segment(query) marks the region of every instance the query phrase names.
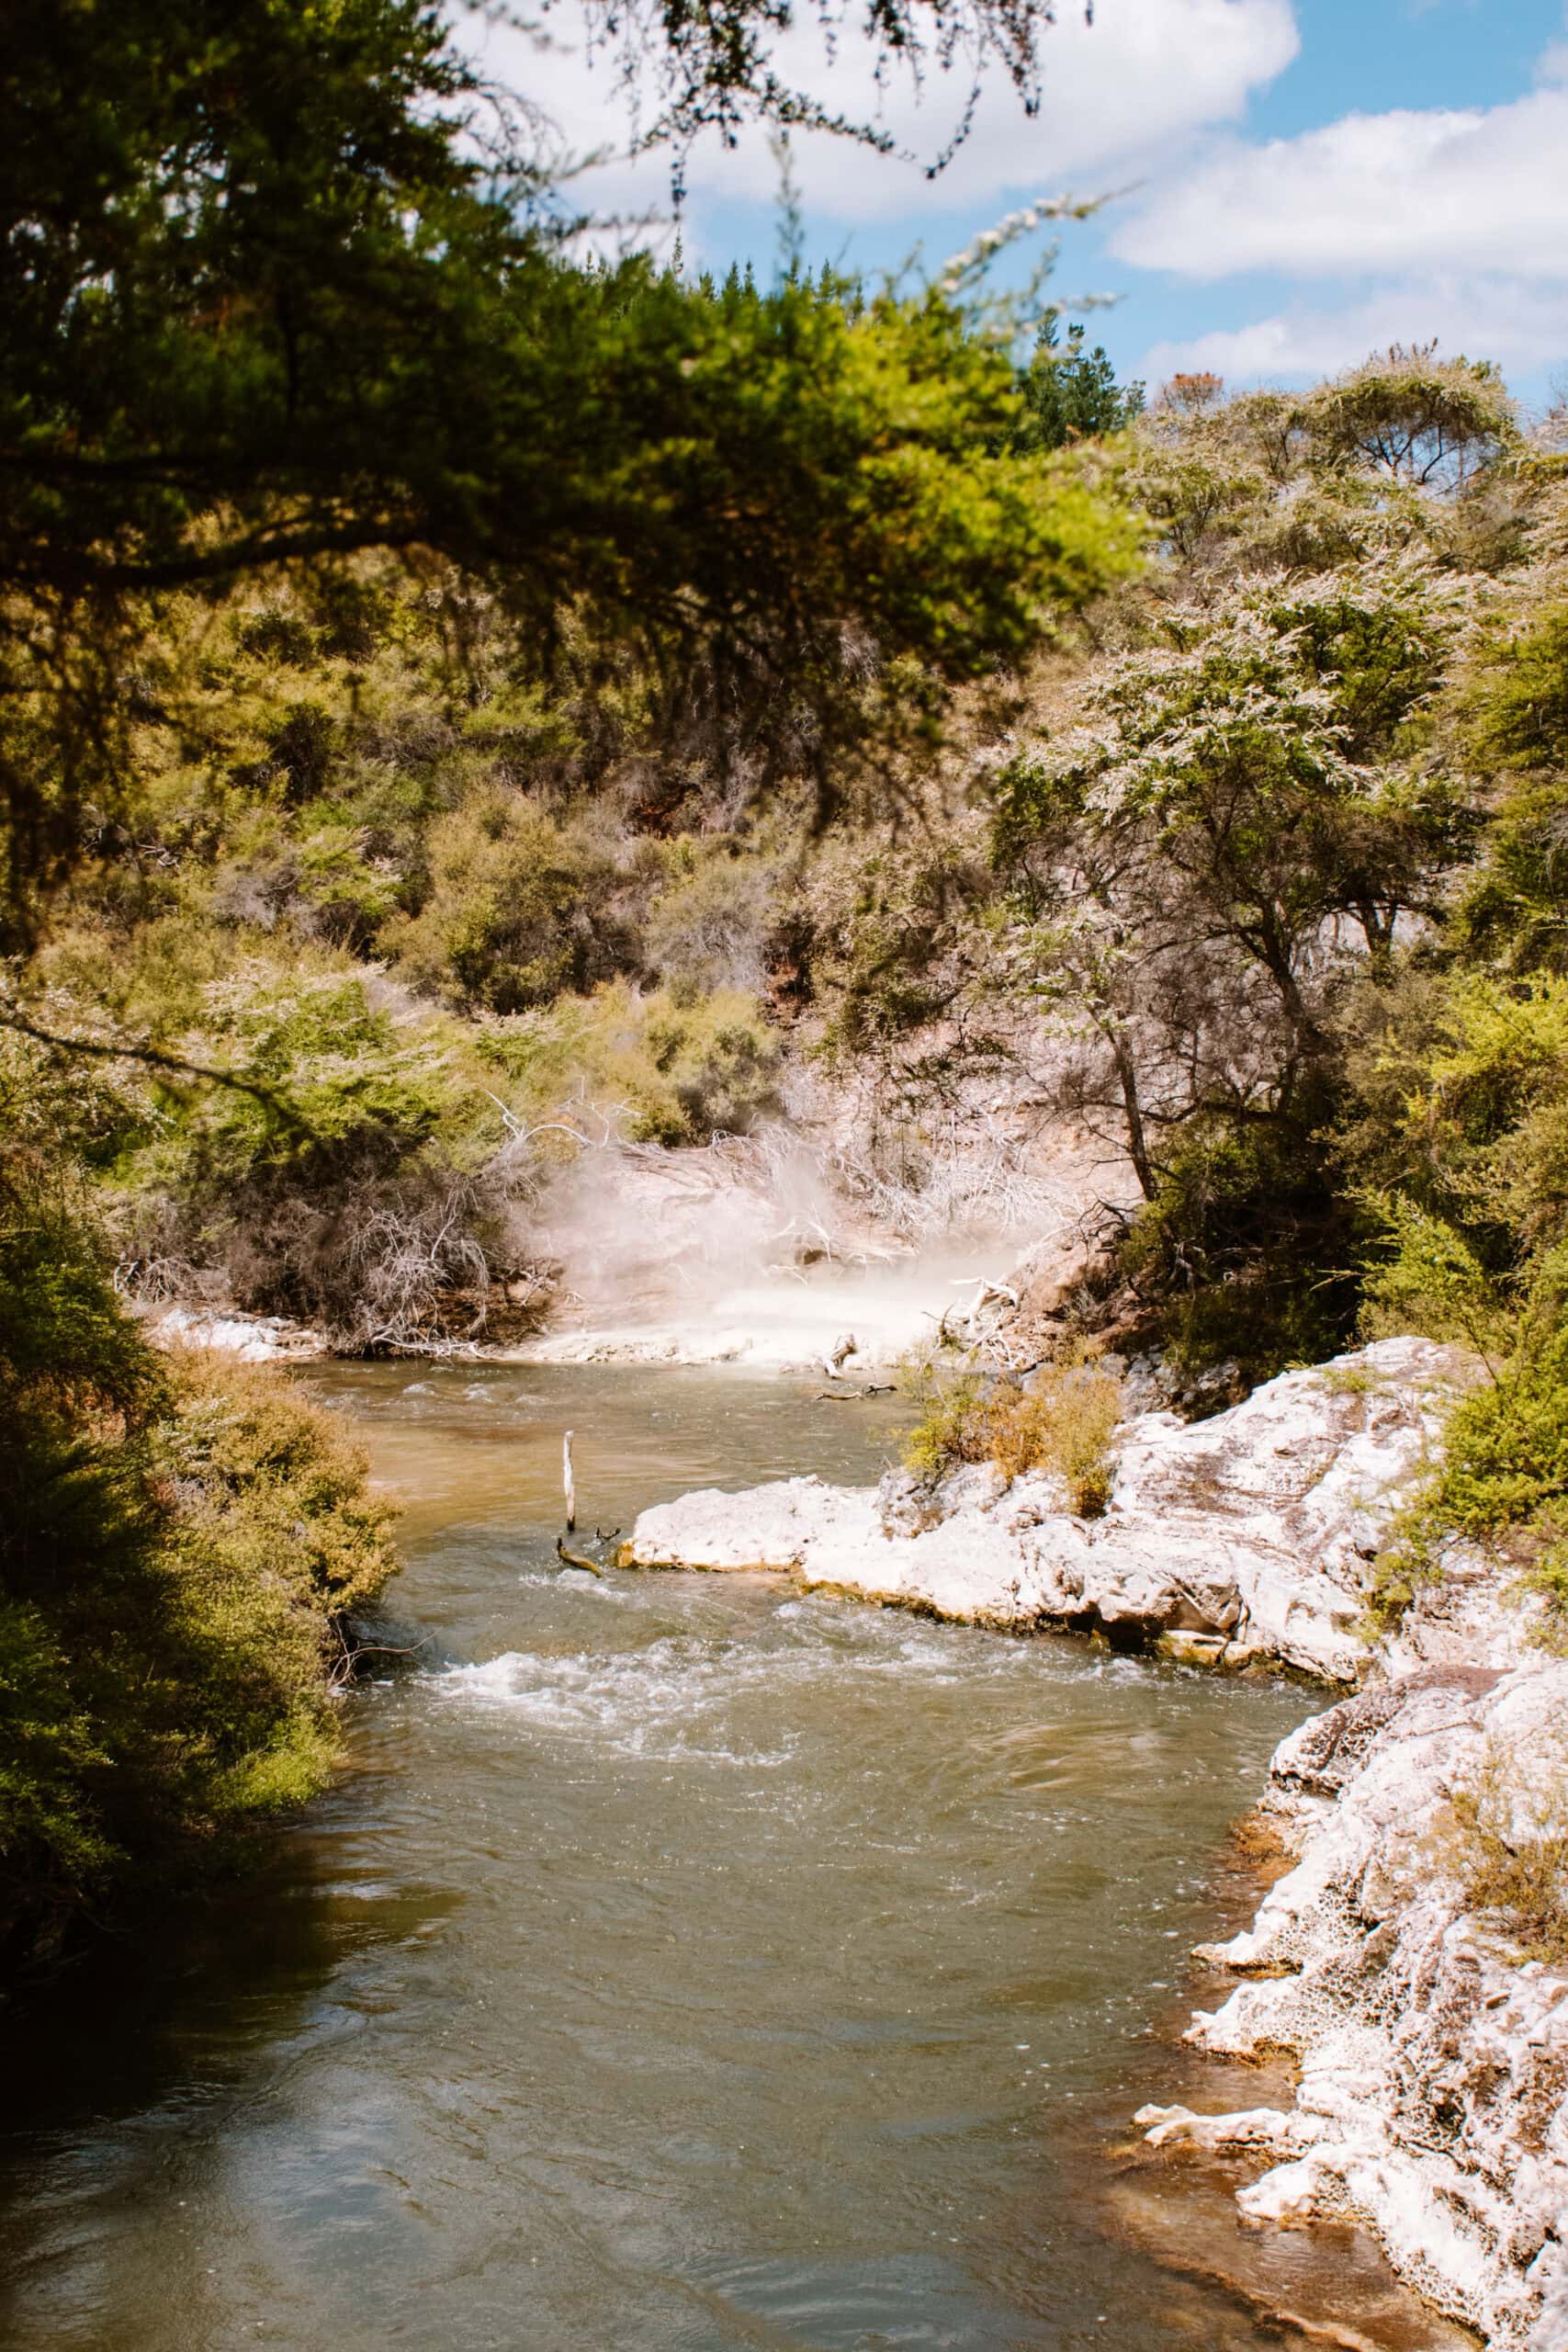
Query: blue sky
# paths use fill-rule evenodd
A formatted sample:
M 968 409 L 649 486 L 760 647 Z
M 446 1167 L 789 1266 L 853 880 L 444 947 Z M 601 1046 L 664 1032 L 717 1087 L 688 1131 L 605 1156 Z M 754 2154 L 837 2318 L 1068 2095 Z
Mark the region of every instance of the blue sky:
M 1055 290 L 1115 293 L 1118 303 L 1091 322 L 1123 372 L 1159 380 L 1176 367 L 1212 366 L 1235 383 L 1313 378 L 1391 341 L 1438 338 L 1440 349 L 1497 358 L 1526 402 L 1541 406 L 1568 375 L 1568 28 L 1563 0 L 1097 0 L 1093 29 L 1066 0 L 1044 40 L 1045 105 L 1031 123 L 1004 85 L 987 91 L 974 138 L 934 184 L 915 163 L 870 155 L 821 137 L 795 142 L 809 253 L 876 270 L 901 263 L 918 243 L 932 268 L 1014 206 L 1034 196 L 1132 190 L 1064 238 Z M 687 254 L 721 268 L 736 257 L 770 271 L 777 250 L 776 164 L 761 136 L 730 153 L 701 149 L 692 161 Z M 496 61 L 554 116 L 577 149 L 625 143 L 626 117 L 611 73 L 566 51 Z M 791 70 L 851 108 L 874 103 L 863 61 L 851 43 L 829 74 L 809 27 L 785 38 Z M 897 88 L 886 105 L 889 128 L 918 154 L 936 152 L 960 96 L 938 79 L 919 106 Z M 587 185 L 606 207 L 656 204 L 667 185 L 660 165 L 609 164 Z

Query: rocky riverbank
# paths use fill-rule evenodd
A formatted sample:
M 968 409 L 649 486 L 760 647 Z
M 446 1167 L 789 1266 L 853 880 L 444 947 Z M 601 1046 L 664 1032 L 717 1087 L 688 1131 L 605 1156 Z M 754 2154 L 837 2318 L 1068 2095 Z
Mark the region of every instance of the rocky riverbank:
M 1438 1440 L 1445 1410 L 1472 1373 L 1462 1355 L 1420 1339 L 1388 1339 L 1323 1366 L 1280 1376 L 1226 1412 L 1192 1425 L 1165 1411 L 1140 1415 L 1120 1432 L 1110 1504 L 1096 1520 L 1070 1515 L 1058 1479 L 1041 1470 L 1008 1481 L 989 1464 L 962 1470 L 934 1487 L 892 1472 L 877 1488 L 847 1489 L 800 1477 L 735 1494 L 701 1490 L 641 1514 L 619 1557 L 626 1566 L 774 1570 L 882 1602 L 1016 1632 L 1055 1626 L 1099 1633 L 1115 1645 L 1234 1668 L 1264 1661 L 1341 1684 L 1359 1680 L 1371 1661 L 1364 1632 L 1369 1572 L 1404 1494 Z M 1442 1586 L 1423 1593 L 1380 1654 L 1387 1672 L 1447 1662 L 1512 1664 L 1528 1629 L 1479 1564 L 1456 1561 Z
M 1139 2117 L 1156 2147 L 1258 2149 L 1268 2166 L 1237 2198 L 1245 2220 L 1263 2227 L 1350 2216 L 1372 2230 L 1401 2276 L 1502 2352 L 1568 2352 L 1568 1973 L 1495 1899 L 1497 1857 L 1568 1866 L 1567 1669 L 1530 1645 L 1536 1620 L 1485 1560 L 1459 1554 L 1375 1643 L 1368 1634 L 1369 1581 L 1396 1512 L 1438 1443 L 1446 1409 L 1475 1374 L 1464 1356 L 1425 1340 L 1397 1338 L 1275 1380 L 1230 1410 L 1193 1426 L 1163 1412 L 1141 1415 L 1119 1432 L 1111 1499 L 1100 1519 L 1074 1518 L 1054 1476 L 970 1467 L 933 1486 L 891 1472 L 877 1488 L 844 1489 L 800 1477 L 736 1494 L 701 1490 L 641 1514 L 618 1557 L 627 1566 L 777 1571 L 802 1584 L 1015 1632 L 1061 1627 L 1209 1666 L 1279 1666 L 1358 1690 L 1295 1732 L 1276 1753 L 1262 1814 L 1296 1864 L 1266 1898 L 1252 1930 L 1206 1955 L 1244 1979 L 1219 2011 L 1196 2018 L 1190 2041 L 1235 2060 L 1287 2053 L 1300 2071 L 1296 2105 L 1215 2116 L 1153 2107 Z
M 1251 1930 L 1203 1954 L 1244 1979 L 1217 2012 L 1197 2014 L 1188 2040 L 1207 2052 L 1250 2060 L 1288 2052 L 1300 2071 L 1294 2107 L 1201 2116 L 1185 2108 L 1146 2108 L 1138 2117 L 1155 2145 L 1259 2149 L 1270 2163 L 1236 2200 L 1246 2219 L 1268 2225 L 1336 2217 L 1360 2220 L 1377 2234 L 1396 2270 L 1437 2306 L 1508 2352 L 1563 2352 L 1568 2335 L 1568 1968 L 1533 1951 L 1530 1927 L 1496 1901 L 1500 1858 L 1548 1871 L 1568 1820 L 1568 1666 L 1538 1664 L 1515 1671 L 1444 1668 L 1376 1685 L 1308 1722 L 1276 1751 L 1262 1811 L 1297 1860 L 1266 1897 Z

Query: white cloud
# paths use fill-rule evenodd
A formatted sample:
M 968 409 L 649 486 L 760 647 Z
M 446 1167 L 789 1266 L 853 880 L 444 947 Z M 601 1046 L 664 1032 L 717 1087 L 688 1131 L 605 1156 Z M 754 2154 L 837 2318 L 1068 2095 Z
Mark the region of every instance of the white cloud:
M 1289 64 L 1300 46 L 1292 0 L 1100 0 L 1092 28 L 1073 9 L 1043 35 L 1043 105 L 1032 120 L 1003 76 L 993 73 L 981 98 L 971 136 L 939 178 L 928 179 L 919 163 L 940 153 L 964 107 L 970 81 L 961 60 L 948 74 L 932 72 L 919 95 L 900 76 L 879 96 L 866 45 L 848 37 L 830 64 L 811 11 L 778 45 L 779 69 L 848 117 L 878 120 L 918 162 L 883 156 L 823 134 L 795 136 L 793 158 L 804 201 L 814 217 L 844 224 L 982 209 L 1014 192 L 1099 193 L 1120 180 L 1153 170 L 1200 130 L 1241 119 L 1250 94 Z M 487 44 L 490 63 L 554 118 L 572 149 L 626 146 L 627 104 L 609 57 L 589 63 L 570 4 L 545 20 L 559 49 L 541 54 L 503 35 Z M 748 132 L 733 153 L 705 142 L 691 160 L 688 184 L 697 200 L 773 199 L 779 175 L 764 134 Z M 668 190 L 668 162 L 656 157 L 596 173 L 583 189 L 597 203 L 658 202 Z
M 1332 373 L 1396 342 L 1427 342 L 1436 337 L 1444 352 L 1490 358 L 1520 374 L 1552 367 L 1568 354 L 1568 288 L 1505 277 L 1452 279 L 1422 275 L 1390 281 L 1336 307 L 1292 306 L 1235 330 L 1216 331 L 1158 345 L 1148 353 L 1140 371 L 1154 384 L 1180 370 L 1212 370 L 1235 384 L 1317 377 Z
M 1289 139 L 1250 144 L 1223 134 L 1192 166 L 1171 174 L 1112 230 L 1109 249 L 1119 261 L 1201 282 L 1261 272 L 1283 280 L 1266 314 L 1244 325 L 1160 344 L 1145 357 L 1154 380 L 1179 369 L 1209 368 L 1237 382 L 1315 375 L 1352 363 L 1392 342 L 1438 339 L 1444 349 L 1493 357 L 1517 372 L 1535 373 L 1568 354 L 1568 42 L 1555 43 L 1537 62 L 1535 88 L 1498 106 L 1353 114 Z
M 1164 187 L 1115 232 L 1111 251 L 1122 261 L 1204 279 L 1266 268 L 1298 276 L 1369 275 L 1422 266 L 1456 270 L 1495 269 L 1568 281 L 1568 88 L 1548 87 L 1492 109 L 1408 111 L 1348 118 L 1295 138 L 1252 146 L 1231 144 Z

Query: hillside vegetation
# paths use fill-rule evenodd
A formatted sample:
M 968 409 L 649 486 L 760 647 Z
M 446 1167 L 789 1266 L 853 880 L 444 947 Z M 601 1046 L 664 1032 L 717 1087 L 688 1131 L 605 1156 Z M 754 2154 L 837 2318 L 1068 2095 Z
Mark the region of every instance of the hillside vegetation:
M 71 1113 L 132 1288 L 222 1284 L 239 1304 L 323 1318 L 346 1344 L 374 1344 L 388 1260 L 428 1241 L 427 1276 L 380 1337 L 483 1327 L 485 1287 L 527 1261 L 529 1183 L 583 1133 L 682 1145 L 776 1116 L 782 1074 L 803 1057 L 877 1071 L 918 1113 L 975 1067 L 1018 1067 L 1048 1038 L 1058 1102 L 1126 1157 L 1145 1205 L 1112 1234 L 1093 1315 L 1146 1326 L 1191 1363 L 1235 1360 L 1247 1377 L 1331 1350 L 1368 1314 L 1508 1329 L 1549 1272 L 1559 1213 L 1568 477 L 1487 368 L 1403 352 L 1301 398 L 1180 381 L 1089 463 L 1143 514 L 1147 562 L 1038 659 L 966 688 L 943 732 L 822 775 L 806 704 L 743 715 L 711 668 L 669 682 L 565 616 L 561 666 L 547 684 L 530 676 L 505 614 L 451 575 L 432 585 L 360 567 L 348 613 L 276 582 L 214 609 L 176 599 L 144 652 L 147 699 L 125 806 L 51 903 L 48 936 L 15 974 L 16 1006 L 36 1030 L 164 1058 L 99 1057 Z M 12 1035 L 18 1081 L 58 1049 Z
M 1141 1205 L 1107 1216 L 1101 1256 L 1075 1306 L 1080 1327 L 1147 1344 L 1219 1396 L 1363 1334 L 1410 1329 L 1475 1348 L 1491 1377 L 1453 1419 L 1447 1454 L 1382 1576 L 1392 1611 L 1458 1537 L 1496 1545 L 1568 1616 L 1568 1371 L 1564 1016 L 1568 1009 L 1568 462 L 1561 417 L 1528 434 L 1493 369 L 1398 349 L 1308 393 L 1227 396 L 1213 378 L 1176 379 L 1133 435 L 1123 480 L 1159 531 L 1160 554 L 1144 579 L 1095 608 L 1080 660 L 1043 675 L 973 786 L 955 894 L 923 933 L 907 918 L 932 867 L 923 849 L 897 859 L 875 898 L 835 1022 L 847 1048 L 942 1058 L 965 1038 L 1012 1028 L 1022 1002 L 1059 1044 L 1058 1103 L 1094 1123 L 1134 1173 Z
M 1090 1496 L 1112 1409 L 1095 1349 L 1133 1339 L 1221 1395 L 1380 1329 L 1463 1338 L 1489 1365 L 1384 1581 L 1390 1608 L 1457 1535 L 1499 1544 L 1568 1611 L 1568 467 L 1560 419 L 1528 431 L 1494 368 L 1400 349 L 1306 392 L 1248 392 L 1180 377 L 1148 401 L 1052 314 L 1030 350 L 961 269 L 925 289 L 784 270 L 773 286 L 574 260 L 538 176 L 473 148 L 475 89 L 432 14 L 384 0 L 305 17 L 251 0 L 230 53 L 196 8 L 159 17 L 184 74 L 148 74 L 139 12 L 60 11 L 22 62 L 56 146 L 24 129 L 11 256 L 20 324 L 0 372 L 16 491 L 0 541 L 1 1349 L 8 1523 L 0 1549 L 0 1932 L 35 1948 L 114 1884 L 146 1878 L 317 1784 L 332 1758 L 332 1689 L 390 1556 L 351 1448 L 274 1387 L 149 1353 L 130 1308 L 175 1299 L 299 1317 L 357 1352 L 510 1337 L 548 1306 L 534 1239 L 539 1188 L 592 1145 L 697 1146 L 780 1121 L 803 1071 L 878 1102 L 866 1147 L 912 1184 L 975 1095 L 1090 1128 L 1122 1166 L 1085 1279 L 1057 1317 L 1064 1379 L 1046 1402 L 932 1380 L 932 1456 L 1060 1454 Z M 316 74 L 314 111 L 283 126 L 235 101 L 284 72 Z M 739 66 L 677 47 L 696 122 Z
M 742 1128 L 773 1108 L 783 1047 L 767 1000 L 790 860 L 854 794 L 935 762 L 963 698 L 1135 568 L 1139 528 L 1095 464 L 1058 455 L 1057 368 L 1080 417 L 1116 396 L 1082 351 L 1044 352 L 1022 388 L 1008 334 L 963 267 L 931 287 L 697 280 L 637 254 L 585 264 L 539 107 L 489 83 L 428 0 L 130 0 L 111 9 L 67 0 L 15 26 L 0 99 L 6 170 L 0 194 L 0 1936 L 7 1962 L 51 1952 L 128 1896 L 182 1883 L 331 1769 L 334 1694 L 391 1555 L 360 1461 L 333 1426 L 263 1379 L 151 1353 L 130 1308 L 163 1297 L 228 1298 L 310 1316 L 359 1350 L 494 1331 L 499 1303 L 527 1312 L 530 1188 L 591 1123 L 663 1144 Z M 773 12 L 740 0 L 715 20 L 657 6 L 599 14 L 672 169 L 702 126 L 808 119 L 770 66 Z M 877 15 L 874 42 L 908 61 L 960 48 L 1033 92 L 1049 10 L 976 0 L 900 0 Z

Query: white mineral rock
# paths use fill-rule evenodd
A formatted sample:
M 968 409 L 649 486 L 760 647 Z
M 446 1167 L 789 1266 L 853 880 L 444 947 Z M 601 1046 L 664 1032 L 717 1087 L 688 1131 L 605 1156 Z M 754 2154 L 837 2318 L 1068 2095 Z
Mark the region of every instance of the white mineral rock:
M 150 1335 L 158 1344 L 206 1348 L 231 1354 L 247 1363 L 301 1361 L 329 1353 L 329 1343 L 321 1333 L 283 1318 L 167 1306 L 150 1313 L 145 1321 Z
M 1568 1766 L 1568 1666 L 1540 1664 L 1513 1671 L 1438 1668 L 1370 1689 L 1308 1722 L 1277 1749 L 1265 1806 L 1300 1860 L 1263 1901 L 1253 1928 L 1204 1955 L 1235 1970 L 1272 1972 L 1242 1983 L 1216 2012 L 1197 2014 L 1188 2040 L 1233 2059 L 1291 2052 L 1301 2069 L 1295 2113 L 1198 2117 L 1182 2109 L 1144 2110 L 1151 2140 L 1224 2146 L 1264 2141 L 1283 2159 L 1237 2196 L 1242 2213 L 1258 2223 L 1300 2222 L 1322 2215 L 1359 2218 L 1379 2237 L 1395 2268 L 1448 2315 L 1475 2327 L 1497 2352 L 1566 2352 L 1568 2308 L 1568 1975 L 1522 1955 L 1502 1922 L 1469 1913 L 1450 1797 L 1491 1770 L 1530 1805 Z
M 1179 1656 L 1230 1664 L 1263 1657 L 1337 1682 L 1355 1681 L 1370 1661 L 1361 1627 L 1368 1572 L 1403 1492 L 1429 1455 L 1446 1406 L 1470 1373 L 1457 1352 L 1417 1339 L 1394 1339 L 1269 1383 L 1235 1408 L 1194 1426 L 1160 1412 L 1132 1420 L 1121 1433 L 1111 1506 L 1098 1521 L 1072 1517 L 1056 1479 L 1041 1471 L 1008 1482 L 989 1468 L 960 1473 L 931 1494 L 895 1475 L 878 1489 L 841 1489 L 807 1476 L 734 1494 L 705 1489 L 641 1513 L 621 1555 L 627 1566 L 779 1569 L 800 1581 L 1010 1629 L 1054 1623 L 1100 1629 L 1128 1646 L 1161 1641 Z M 1518 1656 L 1524 1621 L 1499 1604 L 1493 1579 L 1465 1572 L 1409 1612 L 1388 1656 L 1395 1669 L 1457 1656 L 1506 1665 Z

